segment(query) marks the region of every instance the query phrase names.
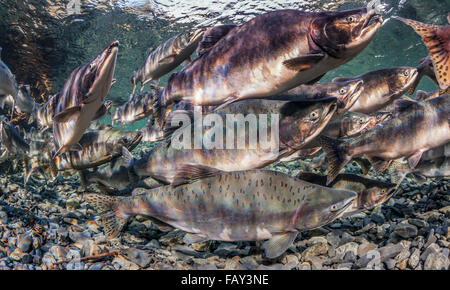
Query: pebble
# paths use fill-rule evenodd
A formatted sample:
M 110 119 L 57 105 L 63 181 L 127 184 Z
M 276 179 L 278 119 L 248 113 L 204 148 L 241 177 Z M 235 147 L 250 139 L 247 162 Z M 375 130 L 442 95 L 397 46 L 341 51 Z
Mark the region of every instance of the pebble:
M 405 239 L 413 238 L 413 237 L 417 236 L 418 232 L 417 226 L 405 223 L 401 223 L 394 229 L 394 233 L 398 236 L 399 236 Z

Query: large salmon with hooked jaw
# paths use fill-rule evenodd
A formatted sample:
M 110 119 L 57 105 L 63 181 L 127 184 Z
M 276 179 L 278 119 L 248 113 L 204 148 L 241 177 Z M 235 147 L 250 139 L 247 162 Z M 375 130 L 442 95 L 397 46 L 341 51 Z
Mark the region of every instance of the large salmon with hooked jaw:
M 262 245 L 268 258 L 275 258 L 284 253 L 293 243 L 299 232 L 323 226 L 331 222 L 351 205 L 357 194 L 352 191 L 330 189 L 300 180 L 279 172 L 262 170 L 231 172 L 217 172 L 214 176 L 198 180 L 192 183 L 179 186 L 163 186 L 150 190 L 136 189 L 131 197 L 116 198 L 95 194 L 86 194 L 85 198 L 101 215 L 105 232 L 110 238 L 118 235 L 129 217 L 140 215 L 148 216 L 168 225 L 188 232 L 193 239 L 185 239 L 186 243 L 196 238 L 205 240 L 242 241 L 269 240 Z
M 55 143 L 57 149 L 55 156 L 69 150 L 79 142 L 90 123 L 96 117 L 98 110 L 102 107 L 103 102 L 111 87 L 113 79 L 118 51 L 119 42 L 115 41 L 109 45 L 87 65 L 77 68 L 71 73 L 58 97 L 53 118 L 53 132 Z
M 333 79 L 333 82 L 351 81 L 358 80 L 363 80 L 363 90 L 360 96 L 353 106 L 350 109 L 351 112 L 357 112 L 367 114 L 374 113 L 387 106 L 399 98 L 412 87 L 418 75 L 417 68 L 411 67 L 400 67 L 398 68 L 390 68 L 373 71 L 351 78 L 343 78 L 341 77 Z
M 299 85 L 314 82 L 329 71 L 351 60 L 369 44 L 382 24 L 382 20 L 375 10 L 361 9 L 336 12 L 306 12 L 294 10 L 282 10 L 271 12 L 258 16 L 244 24 L 232 29 L 216 42 L 208 52 L 177 73 L 170 78 L 157 103 L 156 110 L 164 120 L 168 106 L 179 101 L 188 101 L 196 105 L 224 105 L 244 99 L 270 97 L 286 91 Z

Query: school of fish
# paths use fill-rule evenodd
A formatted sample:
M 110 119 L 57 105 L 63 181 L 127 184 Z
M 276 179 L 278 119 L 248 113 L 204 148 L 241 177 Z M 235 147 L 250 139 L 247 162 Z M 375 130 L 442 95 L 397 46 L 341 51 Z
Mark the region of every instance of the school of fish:
M 180 33 L 148 51 L 147 57 L 131 76 L 131 93 L 128 101 L 111 112 L 113 104 L 107 97 L 116 80 L 114 76 L 120 49 L 119 41 L 113 41 L 89 62 L 73 70 L 60 90 L 42 104 L 36 103 L 29 86 L 17 83 L 9 67 L 0 58 L 0 108 L 9 114 L 0 118 L 0 164 L 12 159 L 23 162 L 25 170 L 24 184 L 31 178 L 55 179 L 78 174 L 85 198 L 101 218 L 104 232 L 111 238 L 118 237 L 130 217 L 140 215 L 150 218 L 163 228 L 176 228 L 186 232 L 184 243 L 196 243 L 207 240 L 234 241 L 265 241 L 261 247 L 267 258 L 277 258 L 290 247 L 300 232 L 321 227 L 341 218 L 380 206 L 392 196 L 407 175 L 420 180 L 449 177 L 450 133 L 450 26 L 436 26 L 398 17 L 394 18 L 414 29 L 421 37 L 429 55 L 423 57 L 419 65 L 379 69 L 356 76 L 338 77 L 327 83 L 319 82 L 325 74 L 350 61 L 364 50 L 383 26 L 382 12 L 372 7 L 341 11 L 307 12 L 289 9 L 265 13 L 241 24 L 223 24 Z M 295 176 L 263 168 L 269 165 L 314 157 L 322 152 L 328 163 L 328 176 L 304 171 Z M 391 183 L 341 172 L 351 160 L 357 161 L 366 173 L 370 169 L 391 174 Z M 423 76 L 430 78 L 438 87 L 436 92 L 417 91 L 416 98 L 405 96 L 414 93 Z M 147 124 L 141 131 L 125 131 L 124 126 L 147 118 Z M 14 125 L 12 117 L 14 113 L 28 116 L 27 129 Z M 152 150 L 131 154 L 139 143 L 156 143 Z M 166 87 L 157 87 L 159 79 L 182 65 L 182 69 L 171 74 Z M 121 129 L 98 122 L 108 115 Z M 216 124 L 227 119 L 218 130 Z M 102 193 L 92 193 L 92 188 L 98 189 Z M 270 116 L 264 123 L 261 116 Z M 144 86 L 153 81 L 147 91 Z M 197 123 L 200 114 L 203 122 Z M 135 92 L 140 83 L 140 93 Z

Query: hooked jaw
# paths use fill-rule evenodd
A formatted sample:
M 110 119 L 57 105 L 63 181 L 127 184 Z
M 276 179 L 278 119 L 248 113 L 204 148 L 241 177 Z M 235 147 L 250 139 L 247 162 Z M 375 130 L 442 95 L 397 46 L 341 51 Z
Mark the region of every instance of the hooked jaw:
M 363 90 L 363 86 L 364 82 L 363 80 L 360 80 L 355 83 L 351 84 L 350 85 L 350 89 L 348 94 L 344 100 L 343 102 L 344 104 L 344 109 L 342 109 L 346 112 L 351 109 L 352 106 L 356 103 L 360 96 Z
M 381 16 L 377 14 L 373 9 L 368 14 L 366 18 L 361 31 L 358 36 L 353 39 L 346 47 L 346 49 L 350 55 L 354 55 L 363 50 L 370 42 L 374 37 L 381 27 L 383 23 L 383 20 Z
M 114 41 L 99 54 L 90 64 L 90 65 L 95 67 L 95 78 L 88 91 L 87 95 L 91 95 L 99 93 L 105 97 L 111 86 L 113 79 L 118 51 L 119 41 Z

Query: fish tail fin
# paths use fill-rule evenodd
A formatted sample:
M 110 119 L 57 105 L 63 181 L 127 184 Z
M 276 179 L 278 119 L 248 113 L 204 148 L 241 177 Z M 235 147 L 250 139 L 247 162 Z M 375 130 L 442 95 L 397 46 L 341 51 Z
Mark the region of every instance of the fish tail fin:
M 413 28 L 417 34 L 419 34 L 428 50 L 432 59 L 435 73 L 437 77 L 440 88 L 443 90 L 447 89 L 450 85 L 449 69 L 450 65 L 450 52 L 447 48 L 449 39 L 450 39 L 445 30 L 444 32 L 441 27 L 434 25 L 427 24 L 412 20 L 399 17 L 394 17 L 403 22 Z
M 102 195 L 100 194 L 85 194 L 84 196 L 89 205 L 90 205 L 100 214 L 104 229 L 106 235 L 110 238 L 114 238 L 118 236 L 126 223 L 128 216 L 122 217 L 118 210 L 122 200 L 121 198 Z
M 319 136 L 322 147 L 326 154 L 329 164 L 329 171 L 327 179 L 327 185 L 329 185 L 336 177 L 339 173 L 344 167 L 351 159 L 351 157 L 347 155 L 342 145 L 344 142 L 339 140 L 333 139 L 329 137 L 325 136 Z

